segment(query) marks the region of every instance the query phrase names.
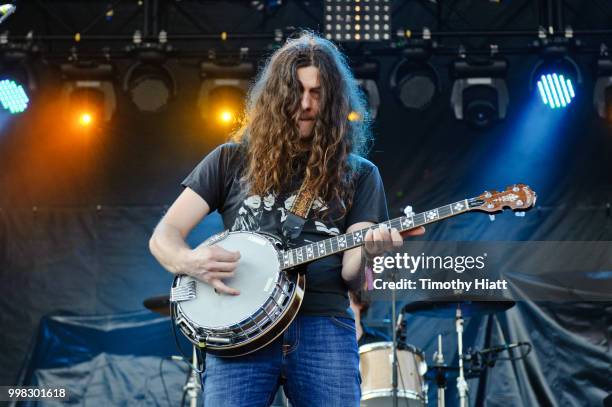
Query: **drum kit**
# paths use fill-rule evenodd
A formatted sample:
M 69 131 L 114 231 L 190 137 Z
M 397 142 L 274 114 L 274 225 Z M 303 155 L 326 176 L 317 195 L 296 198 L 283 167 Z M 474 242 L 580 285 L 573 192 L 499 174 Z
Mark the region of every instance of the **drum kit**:
M 466 378 L 479 376 L 484 372 L 483 368 L 472 369 L 464 367 L 464 361 L 471 360 L 478 351 L 466 356 L 463 346 L 463 333 L 464 317 L 491 314 L 504 311 L 515 305 L 514 301 L 485 301 L 481 298 L 463 298 L 459 300 L 451 298 L 439 298 L 435 300 L 412 302 L 403 307 L 399 313 L 400 317 L 390 319 L 399 322 L 393 327 L 393 341 L 370 343 L 359 347 L 362 398 L 361 407 L 376 407 L 391 406 L 420 407 L 428 405 L 428 383 L 433 382 L 437 388 L 437 407 L 445 407 L 445 393 L 449 375 L 456 376 L 460 407 L 468 406 L 468 387 Z M 433 356 L 433 364 L 428 366 L 424 352 L 406 341 L 406 325 L 403 314 L 454 319 L 457 337 L 458 366 L 449 366 L 445 362 L 442 350 L 442 336 L 438 335 L 438 349 Z M 183 392 L 191 406 L 196 406 L 198 396 L 201 391 L 198 372 L 190 368 Z M 143 301 L 147 309 L 165 316 L 170 316 L 170 300 L 168 296 L 156 296 Z M 485 350 L 480 352 L 501 352 L 517 346 L 530 346 L 526 342 L 510 346 L 505 345 Z M 193 366 L 197 366 L 197 356 L 194 345 Z M 289 406 L 288 402 L 284 397 L 280 405 Z
M 477 377 L 485 371 L 480 369 L 465 368 L 464 363 L 472 355 L 465 355 L 463 347 L 463 333 L 464 317 L 489 314 L 507 310 L 514 305 L 514 301 L 485 301 L 481 298 L 472 300 L 464 298 L 460 301 L 452 298 L 439 298 L 434 301 L 418 301 L 407 304 L 400 312 L 398 323 L 394 328 L 394 340 L 389 342 L 377 342 L 361 346 L 359 350 L 362 381 L 362 407 L 400 406 L 415 407 L 427 406 L 429 382 L 433 382 L 437 388 L 437 406 L 445 407 L 445 392 L 449 375 L 456 376 L 460 407 L 468 406 L 467 391 L 468 393 L 467 377 Z M 433 364 L 428 366 L 424 352 L 406 342 L 406 325 L 403 319 L 404 313 L 439 318 L 454 318 L 458 345 L 458 366 L 450 366 L 445 363 L 442 348 L 442 336 L 438 335 L 438 349 L 433 356 Z M 495 349 L 500 352 L 509 349 L 506 345 Z

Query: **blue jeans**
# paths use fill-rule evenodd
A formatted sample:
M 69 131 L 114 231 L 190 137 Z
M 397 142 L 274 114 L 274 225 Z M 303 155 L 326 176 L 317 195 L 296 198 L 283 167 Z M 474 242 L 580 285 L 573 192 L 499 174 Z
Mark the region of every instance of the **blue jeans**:
M 358 407 L 360 398 L 359 360 L 354 321 L 348 318 L 299 315 L 282 335 L 270 345 L 251 354 L 235 358 L 222 358 L 207 354 L 203 396 L 205 407 L 262 407 L 271 405 L 282 376 L 284 379 L 284 390 L 293 407 Z

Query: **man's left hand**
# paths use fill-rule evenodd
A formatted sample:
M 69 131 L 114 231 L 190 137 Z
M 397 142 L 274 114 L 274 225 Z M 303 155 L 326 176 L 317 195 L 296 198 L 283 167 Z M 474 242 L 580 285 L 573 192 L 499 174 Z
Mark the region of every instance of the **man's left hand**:
M 365 244 L 364 249 L 367 257 L 371 258 L 382 255 L 383 253 L 391 251 L 396 247 L 400 247 L 403 243 L 403 238 L 410 236 L 417 236 L 425 234 L 425 228 L 422 226 L 401 233 L 395 228 L 389 229 L 386 225 L 380 224 L 378 228 L 368 230 L 364 239 Z

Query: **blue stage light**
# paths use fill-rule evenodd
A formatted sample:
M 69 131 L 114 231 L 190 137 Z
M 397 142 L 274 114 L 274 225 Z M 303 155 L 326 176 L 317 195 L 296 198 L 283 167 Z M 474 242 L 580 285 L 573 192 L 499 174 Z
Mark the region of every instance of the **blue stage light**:
M 0 80 L 0 102 L 3 108 L 7 110 L 12 114 L 17 114 L 27 110 L 29 99 L 23 87 L 15 81 L 9 79 Z
M 553 109 L 567 107 L 575 97 L 575 94 L 571 79 L 565 77 L 564 75 L 555 73 L 549 74 L 542 74 L 537 82 L 537 88 L 543 103 Z

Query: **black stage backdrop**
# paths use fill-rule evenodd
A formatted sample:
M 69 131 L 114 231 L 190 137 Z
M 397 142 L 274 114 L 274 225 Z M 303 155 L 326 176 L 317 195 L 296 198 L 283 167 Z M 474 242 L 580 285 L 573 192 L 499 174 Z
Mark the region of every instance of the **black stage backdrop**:
M 0 385 L 16 384 L 27 375 L 28 352 L 34 348 L 41 316 L 62 311 L 82 315 L 103 315 L 140 311 L 144 298 L 168 292 L 171 277 L 148 254 L 148 237 L 169 203 L 180 191 L 179 182 L 208 151 L 225 139 L 194 118 L 198 71 L 182 61 L 169 61 L 183 96 L 167 112 L 152 117 L 121 110 L 109 127 L 94 137 L 72 140 L 48 111 L 54 94 L 41 92 L 37 106 L 22 119 L 3 128 L 0 142 Z M 612 129 L 597 118 L 592 107 L 593 78 L 587 74 L 570 109 L 552 114 L 533 102 L 527 81 L 535 57 L 515 56 L 511 58 L 508 85 L 512 96 L 507 119 L 489 131 L 477 131 L 453 119 L 449 104 L 449 80 L 443 79 L 443 90 L 429 110 L 421 113 L 406 112 L 397 102 L 386 83 L 395 58 L 381 57 L 380 86 L 382 102 L 374 130 L 377 139 L 368 157 L 380 167 L 386 188 L 391 216 L 398 216 L 402 207 L 410 203 L 417 212 L 517 182 L 527 183 L 539 193 L 538 207 L 519 218 L 505 213 L 492 222 L 483 214 L 469 214 L 430 226 L 423 240 L 551 240 L 612 241 Z M 612 389 L 612 305 L 608 303 L 520 303 L 507 312 L 493 316 L 467 319 L 465 346 L 480 347 L 504 342 L 531 341 L 534 350 L 525 361 L 497 363 L 484 380 L 470 381 L 472 405 L 506 406 L 510 405 L 599 406 Z M 447 360 L 456 364 L 454 321 L 421 317 L 408 317 L 408 341 L 426 352 L 430 363 L 438 334 L 444 334 Z M 221 228 L 218 216 L 202 224 L 190 238 L 193 245 Z M 376 303 L 368 318 L 374 326 L 389 318 L 389 303 Z M 456 389 L 451 381 L 448 400 L 456 400 Z M 438 67 L 444 74 L 448 60 L 437 60 Z M 435 389 L 430 385 L 430 401 L 435 400 Z

